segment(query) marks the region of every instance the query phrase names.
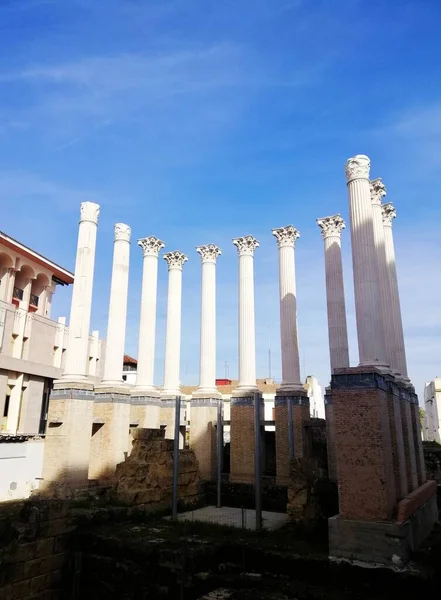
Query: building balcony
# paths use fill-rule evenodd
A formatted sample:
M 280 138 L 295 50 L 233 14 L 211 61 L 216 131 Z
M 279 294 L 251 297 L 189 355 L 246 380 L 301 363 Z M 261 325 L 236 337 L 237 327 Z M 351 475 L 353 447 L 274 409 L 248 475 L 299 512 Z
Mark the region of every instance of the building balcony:
M 39 302 L 39 296 L 36 295 L 31 293 L 30 296 L 30 306 L 34 306 L 32 307 L 38 308 Z
M 13 293 L 12 295 L 13 299 L 16 299 L 20 301 L 23 300 L 24 292 L 24 290 L 17 287 L 14 287 L 13 289 Z

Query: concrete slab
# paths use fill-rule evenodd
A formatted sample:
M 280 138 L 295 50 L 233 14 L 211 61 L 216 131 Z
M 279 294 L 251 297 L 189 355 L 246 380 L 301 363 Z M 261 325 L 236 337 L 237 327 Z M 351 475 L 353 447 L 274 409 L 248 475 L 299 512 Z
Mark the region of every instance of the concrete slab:
M 178 514 L 178 521 L 190 521 L 207 522 L 227 526 L 247 529 L 252 530 L 256 530 L 256 516 L 254 510 L 228 507 L 218 508 L 214 506 L 208 506 L 199 509 Z M 269 531 L 275 531 L 283 526 L 291 520 L 287 514 L 266 511 L 262 511 L 263 527 Z

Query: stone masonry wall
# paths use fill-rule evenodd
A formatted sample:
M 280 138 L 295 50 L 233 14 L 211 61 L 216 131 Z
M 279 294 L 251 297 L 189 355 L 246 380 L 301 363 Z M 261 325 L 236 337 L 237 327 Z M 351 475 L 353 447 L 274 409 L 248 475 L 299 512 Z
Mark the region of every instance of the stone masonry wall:
M 116 474 L 117 481 L 114 492 L 116 499 L 123 504 L 153 510 L 170 507 L 172 494 L 173 458 L 173 440 L 164 440 L 165 430 L 144 429 L 140 428 L 133 431 L 133 446 L 132 451 L 125 461 L 117 465 Z M 196 457 L 192 450 L 179 450 L 179 500 L 187 504 L 199 502 L 201 492 L 201 488 Z
M 60 600 L 66 596 L 61 592 L 62 575 L 68 564 L 68 536 L 73 528 L 68 517 L 68 503 L 64 501 L 36 499 L 19 502 L 10 502 L 0 505 L 0 599 L 5 600 Z

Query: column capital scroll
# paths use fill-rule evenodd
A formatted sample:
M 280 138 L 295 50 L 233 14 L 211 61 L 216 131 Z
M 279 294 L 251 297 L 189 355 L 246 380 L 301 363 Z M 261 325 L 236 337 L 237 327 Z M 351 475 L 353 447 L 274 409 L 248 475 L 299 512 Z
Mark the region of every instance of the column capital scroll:
M 91 223 L 98 224 L 98 219 L 100 212 L 100 206 L 95 203 L 89 201 L 81 203 L 80 208 L 80 223 L 86 221 L 93 222 Z
M 323 218 L 319 218 L 316 220 L 317 224 L 321 230 L 322 237 L 325 239 L 331 237 L 341 237 L 341 232 L 346 226 L 345 222 L 339 213 L 335 215 Z
M 149 256 L 154 256 L 157 258 L 161 249 L 165 247 L 165 243 L 157 238 L 153 236 L 148 237 L 139 239 L 137 243 L 142 249 L 144 257 Z
M 130 242 L 131 233 L 131 229 L 129 225 L 122 223 L 117 223 L 114 227 L 114 241 L 125 241 Z
M 370 159 L 365 155 L 355 155 L 357 156 L 348 159 L 345 166 L 345 170 L 346 178 L 348 183 L 353 180 L 358 179 L 369 179 L 370 167 Z
M 236 246 L 239 256 L 249 255 L 250 256 L 254 256 L 255 249 L 259 247 L 259 243 L 257 239 L 250 235 L 246 236 L 233 239 L 232 243 Z
M 163 257 L 166 261 L 168 266 L 168 270 L 176 269 L 182 270 L 184 263 L 188 261 L 188 257 L 179 251 L 173 251 L 165 254 Z
M 370 181 L 370 189 L 371 201 L 373 205 L 381 205 L 383 196 L 384 197 L 388 194 L 385 186 L 381 178 L 378 178 Z
M 387 203 L 382 205 L 382 209 L 383 225 L 386 226 L 392 227 L 392 222 L 395 217 L 396 219 L 396 210 L 393 204 L 389 202 L 390 203 Z
M 276 237 L 278 246 L 279 248 L 286 247 L 295 247 L 295 242 L 300 236 L 300 232 L 291 225 L 286 226 L 272 230 L 272 234 Z
M 220 248 L 214 244 L 205 245 L 196 247 L 196 251 L 200 254 L 202 262 L 216 263 L 217 259 L 222 253 Z

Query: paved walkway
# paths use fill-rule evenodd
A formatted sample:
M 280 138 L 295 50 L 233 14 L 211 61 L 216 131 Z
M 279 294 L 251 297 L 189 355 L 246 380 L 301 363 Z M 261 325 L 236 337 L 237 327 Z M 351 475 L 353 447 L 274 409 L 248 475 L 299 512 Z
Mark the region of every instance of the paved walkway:
M 218 508 L 214 506 L 209 506 L 192 511 L 185 512 L 178 515 L 178 520 L 183 521 L 191 521 L 208 522 L 232 527 L 245 528 L 251 530 L 255 530 L 256 526 L 255 510 L 227 507 Z M 290 521 L 288 514 L 281 513 L 262 511 L 263 528 L 272 531 L 280 528 Z

